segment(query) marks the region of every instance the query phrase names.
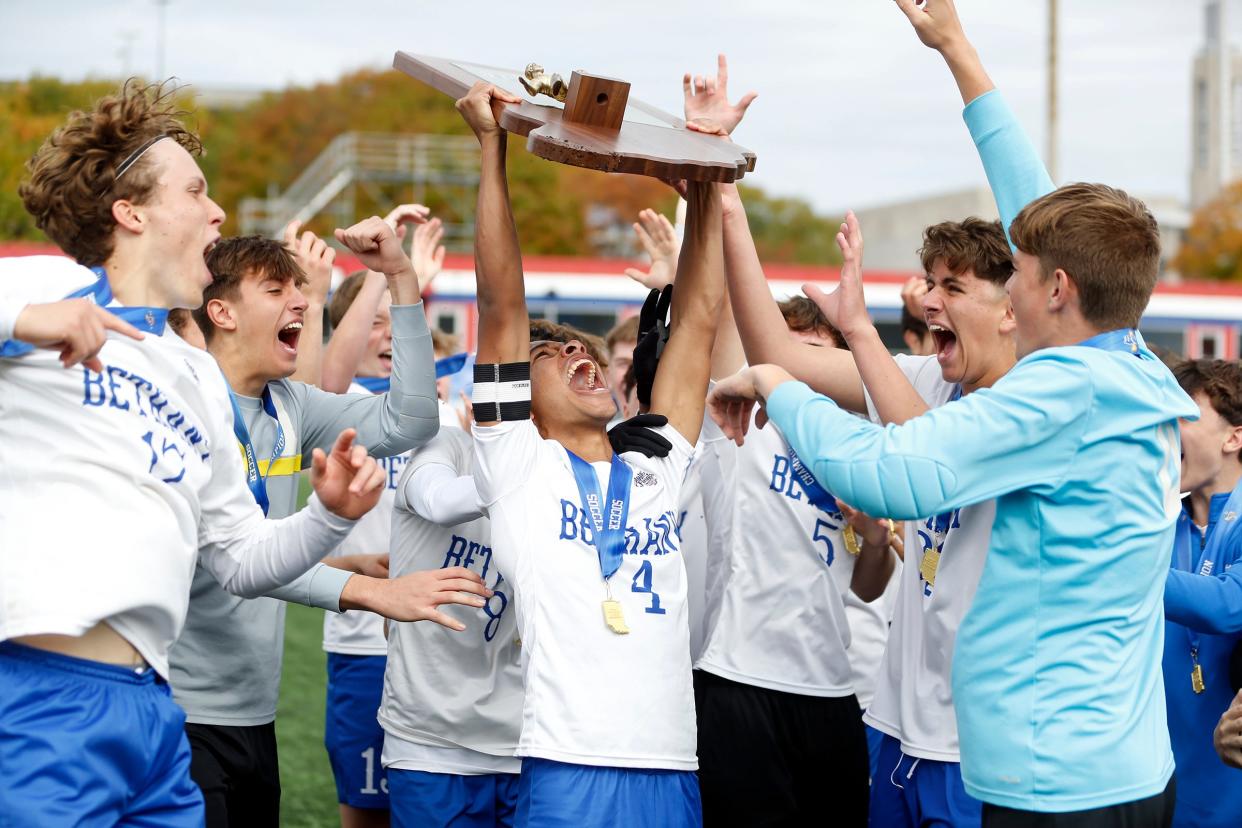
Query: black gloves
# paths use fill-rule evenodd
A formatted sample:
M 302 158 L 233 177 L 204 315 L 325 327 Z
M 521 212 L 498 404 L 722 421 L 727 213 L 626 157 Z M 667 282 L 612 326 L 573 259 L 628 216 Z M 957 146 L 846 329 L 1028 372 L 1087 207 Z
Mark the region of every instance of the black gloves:
M 628 420 L 622 421 L 607 432 L 614 453 L 621 454 L 628 451 L 638 452 L 648 457 L 666 457 L 670 452 L 673 444 L 652 429 L 667 425 L 668 420 L 665 416 L 654 414 L 640 414 Z
M 669 337 L 669 329 L 666 320 L 672 299 L 673 285 L 669 284 L 661 291 L 652 290 L 646 300 L 640 313 L 638 339 L 633 355 L 633 361 L 637 398 L 643 408 L 650 406 L 652 389 L 660 356 Z

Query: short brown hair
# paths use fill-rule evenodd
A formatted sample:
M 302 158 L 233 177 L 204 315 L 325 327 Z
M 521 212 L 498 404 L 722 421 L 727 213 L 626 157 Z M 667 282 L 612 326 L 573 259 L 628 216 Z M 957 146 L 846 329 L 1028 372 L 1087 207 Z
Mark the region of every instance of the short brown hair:
M 368 270 L 360 270 L 352 273 L 342 281 L 333 294 L 328 306 L 328 313 L 330 325 L 334 329 L 338 327 L 355 299 L 363 284 Z
M 1000 221 L 986 221 L 972 216 L 959 222 L 949 221 L 929 226 L 924 230 L 922 247 L 918 251 L 925 274 L 931 274 L 937 261 L 943 261 L 946 268 L 956 276 L 967 272 L 1003 288 L 1013 272 L 1012 254 Z
M 1224 360 L 1200 359 L 1182 361 L 1173 368 L 1173 374 L 1184 391 L 1192 396 L 1201 392 L 1208 398 L 1213 409 L 1232 426 L 1242 426 L 1242 367 L 1238 363 Z
M 805 296 L 794 296 L 777 303 L 788 329 L 797 332 L 807 332 L 830 336 L 837 348 L 848 348 L 844 339 L 836 328 L 831 324 L 818 305 Z
M 638 343 L 639 317 L 635 315 L 627 318 L 616 324 L 606 335 L 604 340 L 607 351 L 611 353 L 618 343 L 627 342 Z
M 575 340 L 582 342 L 589 354 L 600 367 L 606 367 L 609 362 L 607 350 L 604 340 L 599 337 L 569 326 L 544 320 L 529 320 L 529 335 L 532 342 L 542 340 L 561 343 L 565 343 Z
M 1068 274 L 1077 285 L 1081 314 L 1091 324 L 1101 330 L 1137 327 L 1159 277 L 1160 241 L 1158 224 L 1143 202 L 1118 189 L 1098 184 L 1077 183 L 1064 186 L 1027 205 L 1013 221 L 1009 233 L 1017 249 L 1040 260 L 1042 275 L 1046 279 L 1059 268 Z
M 131 78 L 116 95 L 101 98 L 90 112 L 74 111 L 63 125 L 53 132 L 27 164 L 28 178 L 19 186 L 19 195 L 38 227 L 63 250 L 86 267 L 105 263 L 114 248 L 112 204 L 123 199 L 138 204 L 148 203 L 155 190 L 158 172 L 148 157 L 139 158 L 118 183 L 117 168 L 144 145 L 160 137 L 169 137 L 195 156 L 203 151 L 198 137 L 179 122 L 187 113 L 177 110 L 172 99 L 176 89 L 169 82 L 145 85 Z
M 203 304 L 192 313 L 209 344 L 216 330 L 207 312 L 207 304 L 214 299 L 235 299 L 242 281 L 248 276 L 260 274 L 264 277 L 274 279 L 284 284 L 292 281 L 299 286 L 306 281 L 306 276 L 290 250 L 281 241 L 257 235 L 224 238 L 212 248 L 205 260 L 214 280 L 204 291 Z

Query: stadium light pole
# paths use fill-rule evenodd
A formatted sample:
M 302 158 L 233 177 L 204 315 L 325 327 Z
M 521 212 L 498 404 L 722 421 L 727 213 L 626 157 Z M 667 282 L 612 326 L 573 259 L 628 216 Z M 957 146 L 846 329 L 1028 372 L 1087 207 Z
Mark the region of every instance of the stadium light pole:
M 1046 161 L 1048 172 L 1054 184 L 1059 180 L 1058 121 L 1058 0 L 1048 0 L 1047 88 Z

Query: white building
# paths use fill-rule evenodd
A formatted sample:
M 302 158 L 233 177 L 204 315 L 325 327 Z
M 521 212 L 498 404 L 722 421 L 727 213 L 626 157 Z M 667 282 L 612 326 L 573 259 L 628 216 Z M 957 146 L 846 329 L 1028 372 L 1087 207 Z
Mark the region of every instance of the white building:
M 1207 0 L 1205 7 L 1205 40 L 1203 48 L 1194 61 L 1192 79 L 1191 208 L 1197 208 L 1210 200 L 1242 170 L 1242 54 L 1229 43 L 1227 34 L 1226 13 L 1227 0 Z
M 856 211 L 866 238 L 866 267 L 882 270 L 907 270 L 919 268 L 918 248 L 921 244 L 923 231 L 927 226 L 944 221 L 959 221 L 969 217 L 996 221 L 998 213 L 991 191 L 984 187 L 918 198 Z M 1177 253 L 1190 220 L 1190 213 L 1177 198 L 1136 194 L 1145 201 L 1160 225 L 1163 258 L 1166 263 Z

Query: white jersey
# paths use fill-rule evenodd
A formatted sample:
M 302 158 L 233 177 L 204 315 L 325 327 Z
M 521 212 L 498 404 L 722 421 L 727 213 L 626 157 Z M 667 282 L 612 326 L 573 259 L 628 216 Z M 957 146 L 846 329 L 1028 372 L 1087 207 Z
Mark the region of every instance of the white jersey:
M 875 696 L 863 719 L 870 725 L 900 741 L 903 752 L 910 756 L 948 762 L 961 761 L 951 686 L 952 661 L 958 628 L 974 597 L 988 551 L 996 501 L 986 501 L 935 518 L 906 522 L 905 564 L 886 651 L 876 685 Z M 898 356 L 895 361 L 930 408 L 936 408 L 952 401 L 958 387 L 944 380 L 935 357 Z M 867 400 L 871 420 L 880 422 L 869 394 Z M 925 572 L 932 575 L 932 582 L 923 576 Z
M 392 522 L 393 497 L 397 482 L 410 457 L 409 452 L 389 457 L 376 459 L 386 473 L 384 489 L 376 506 L 359 520 L 350 535 L 333 551 L 332 556 L 387 554 L 390 549 L 389 539 Z M 324 612 L 323 649 L 327 652 L 354 655 L 384 655 L 387 651 L 387 643 L 384 637 L 383 618 L 378 614 L 363 610 L 347 610 L 339 613 Z M 371 391 L 356 383 L 352 383 L 347 393 L 370 395 Z
M 608 583 L 612 598 L 620 604 L 629 635 L 614 633 L 605 623 L 603 603 L 607 595 L 593 538 L 591 519 L 584 510 L 566 450 L 557 442 L 542 439 L 530 420 L 475 428 L 475 481 L 492 521 L 494 557 L 514 589 L 521 641 L 525 697 L 518 755 L 584 765 L 695 771 L 697 741 L 689 648 L 686 576 L 676 531 L 681 489 L 692 447 L 671 425 L 656 430 L 673 444 L 667 458 L 649 458 L 631 451 L 622 456 L 633 471 L 623 561 Z M 610 464 L 593 462 L 601 493 L 607 492 Z
M 704 650 L 694 667 L 733 681 L 782 692 L 823 697 L 843 697 L 853 694 L 849 657 L 850 634 L 842 596 L 849 590 L 855 558 L 846 551 L 841 532 L 846 521 L 833 502 L 827 511 L 812 504 L 791 469 L 789 447 L 773 424 L 759 430 L 753 423 L 741 448 L 726 438 L 713 423 L 704 425 L 703 490 L 712 554 L 720 556 L 719 601 Z
M 233 432 L 233 414 L 225 379 L 214 360 L 167 330 L 162 336 L 150 333 L 141 342 L 112 333 L 100 353 L 102 374 L 82 366 L 63 369 L 56 352 L 39 349 L 0 362 L 0 640 L 35 634 L 80 635 L 103 620 L 128 641 L 159 674 L 168 677 L 168 651 L 184 622 L 197 557 L 218 581 L 244 594 L 256 595 L 295 579 L 354 525 L 317 507 L 282 521 L 266 521 L 245 483 L 246 474 Z M 0 318 L 15 319 L 17 310 L 31 302 L 53 302 L 98 281 L 93 272 L 57 256 L 0 261 Z
M 706 642 L 707 618 L 711 614 L 714 601 L 707 588 L 713 562 L 709 549 L 702 494 L 701 475 L 703 453 L 701 441 L 695 448 L 682 489 L 680 510 L 678 514 L 678 531 L 687 578 L 691 657 L 696 660 Z
M 896 559 L 894 569 L 882 595 L 871 602 L 864 602 L 850 590 L 844 596 L 845 610 L 851 633 L 849 653 L 851 669 L 851 681 L 861 709 L 865 710 L 874 697 L 875 686 L 888 640 L 891 621 L 900 589 L 902 562 Z
M 430 465 L 448 466 L 460 477 L 470 476 L 474 462 L 471 436 L 459 428 L 443 428 L 431 442 L 415 453 L 399 484 L 392 519 L 391 576 L 396 577 L 416 571 L 461 566 L 476 572 L 495 593 L 481 609 L 455 605 L 441 605 L 440 610 L 467 626 L 459 633 L 428 622 L 392 624 L 379 720 L 386 733 L 383 764 L 403 769 L 443 773 L 520 772 L 520 761 L 515 758 L 522 715 L 522 682 L 516 616 L 510 587 L 493 555 L 490 522 L 483 516 L 456 525 L 442 526 L 413 513 L 403 492 L 416 471 Z

